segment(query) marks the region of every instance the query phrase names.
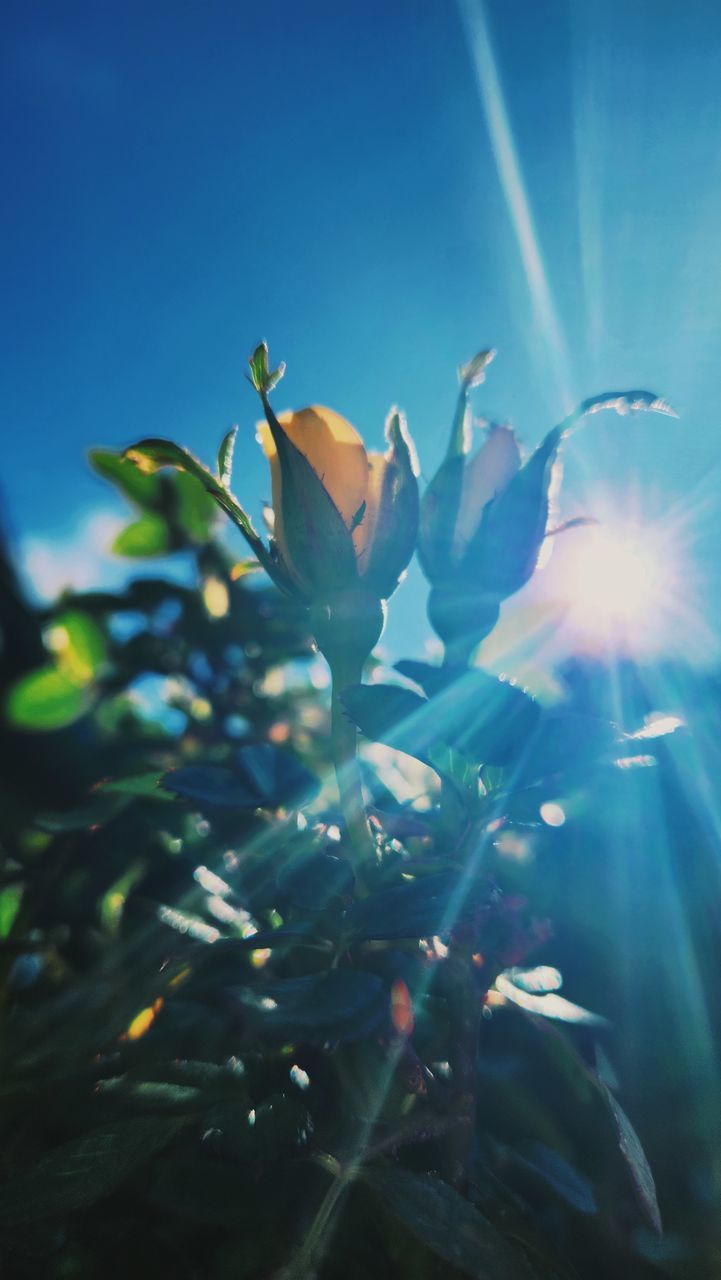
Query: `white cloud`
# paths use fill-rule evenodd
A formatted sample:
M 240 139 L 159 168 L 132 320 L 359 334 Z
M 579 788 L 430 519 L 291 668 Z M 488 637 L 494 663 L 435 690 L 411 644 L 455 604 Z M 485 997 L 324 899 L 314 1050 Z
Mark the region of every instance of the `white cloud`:
M 32 593 L 43 601 L 52 600 L 64 589 L 86 590 L 92 588 L 105 588 L 119 586 L 127 579 L 131 563 L 111 556 L 109 548 L 126 521 L 109 510 L 102 508 L 93 508 L 70 528 L 51 536 L 30 535 L 22 538 L 20 548 L 21 571 Z

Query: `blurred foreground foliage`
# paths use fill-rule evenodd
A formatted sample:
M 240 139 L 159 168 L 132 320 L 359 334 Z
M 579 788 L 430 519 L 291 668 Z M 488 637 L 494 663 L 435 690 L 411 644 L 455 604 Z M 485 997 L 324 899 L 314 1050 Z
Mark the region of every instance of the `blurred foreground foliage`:
M 217 536 L 215 508 L 199 481 L 180 471 L 146 476 L 117 455 L 97 451 L 93 464 L 136 507 L 115 551 L 140 558 L 177 551 L 187 577 L 137 577 L 123 591 L 67 593 L 47 610 L 30 606 L 6 556 L 2 561 L 2 750 L 0 926 L 2 981 L 0 1204 L 1 1275 L 26 1280 L 84 1277 L 397 1277 L 555 1280 L 719 1274 L 719 1233 L 706 1225 L 717 1175 L 704 1126 L 719 1093 L 701 1048 L 680 1054 L 689 1011 L 668 1009 L 681 945 L 708 957 L 714 944 L 703 889 L 709 839 L 682 799 L 679 767 L 666 746 L 656 752 L 657 769 L 636 768 L 640 745 L 611 722 L 590 671 L 568 671 L 566 702 L 545 710 L 514 685 L 472 668 L 407 661 L 341 693 L 346 713 L 367 742 L 362 764 L 376 857 L 359 880 L 330 774 L 326 672 L 299 611 L 247 561 L 236 561 Z M 653 911 L 654 851 L 642 817 L 650 811 L 663 826 L 668 872 L 695 939 L 672 936 Z M 654 1176 L 628 1112 L 641 1115 L 671 1232 L 664 1240 Z M 540 805 L 560 800 L 578 817 L 558 831 L 539 821 Z M 639 723 L 653 707 L 632 680 L 631 708 Z M 609 887 L 624 869 L 631 892 L 622 902 Z M 647 860 L 646 885 L 630 884 L 640 855 Z M 559 994 L 561 961 L 573 999 Z

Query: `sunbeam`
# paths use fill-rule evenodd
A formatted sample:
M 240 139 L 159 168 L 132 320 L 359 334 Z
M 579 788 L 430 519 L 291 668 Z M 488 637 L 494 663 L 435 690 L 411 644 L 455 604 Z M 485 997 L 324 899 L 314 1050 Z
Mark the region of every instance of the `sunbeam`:
M 564 410 L 569 409 L 576 398 L 563 328 L 555 306 L 512 132 L 485 14 L 483 0 L 458 0 L 460 14 L 489 132 L 499 178 L 517 240 L 534 310 L 544 342 L 549 365 L 553 371 L 558 393 Z

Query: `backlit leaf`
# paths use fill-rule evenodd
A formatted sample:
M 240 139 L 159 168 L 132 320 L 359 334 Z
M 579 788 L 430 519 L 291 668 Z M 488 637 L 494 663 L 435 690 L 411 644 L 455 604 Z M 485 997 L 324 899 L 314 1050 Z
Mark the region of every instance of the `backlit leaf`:
M 171 537 L 166 520 L 158 514 L 148 512 L 124 528 L 116 537 L 111 548 L 114 554 L 135 558 L 143 558 L 164 555 L 171 549 Z
M 89 700 L 85 690 L 53 666 L 49 665 L 24 675 L 11 689 L 6 704 L 8 718 L 11 724 L 18 728 L 37 731 L 46 731 L 64 728 L 78 719 L 88 710 Z

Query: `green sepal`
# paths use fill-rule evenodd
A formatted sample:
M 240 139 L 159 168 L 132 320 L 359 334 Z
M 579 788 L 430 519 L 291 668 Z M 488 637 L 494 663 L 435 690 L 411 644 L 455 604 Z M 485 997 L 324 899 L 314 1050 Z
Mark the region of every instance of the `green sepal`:
M 416 544 L 419 520 L 419 497 L 414 449 L 403 414 L 393 408 L 386 421 L 385 432 L 389 447 L 386 454 L 387 463 L 377 519 L 368 562 L 363 574 L 363 584 L 377 592 L 381 599 L 387 599 L 395 589 L 402 574 L 409 564 Z
M 268 345 L 263 341 L 255 349 L 249 360 L 251 381 L 256 390 L 262 395 L 269 394 L 285 374 L 285 363 L 283 362 L 274 370 L 269 370 L 268 363 Z
M 282 520 L 283 535 L 292 564 L 310 594 L 315 597 L 334 594 L 353 585 L 358 579 L 356 557 L 351 532 L 320 478 L 306 458 L 289 438 L 276 418 L 265 392 L 260 392 L 266 418 L 276 447 L 281 474 Z
M 545 534 L 549 511 L 549 493 L 554 465 L 565 429 L 560 425 L 550 431 L 525 465 L 519 470 L 505 490 L 486 506 L 478 529 L 466 548 L 461 568 L 464 575 L 472 582 L 475 591 L 490 600 L 502 600 L 519 590 L 532 577 Z
M 462 452 L 445 459 L 426 489 L 420 503 L 420 516 L 418 538 L 418 555 L 424 573 L 432 584 L 446 582 L 452 562 L 453 544 L 461 499 L 466 461 Z

